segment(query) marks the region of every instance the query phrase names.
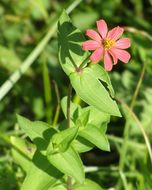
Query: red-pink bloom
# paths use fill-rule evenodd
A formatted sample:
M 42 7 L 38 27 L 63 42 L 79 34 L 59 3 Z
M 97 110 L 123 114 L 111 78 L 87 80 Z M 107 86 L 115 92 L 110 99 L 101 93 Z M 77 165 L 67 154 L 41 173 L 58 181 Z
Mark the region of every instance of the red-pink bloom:
M 107 71 L 111 71 L 113 66 L 113 65 L 117 64 L 118 60 L 118 59 L 123 62 L 127 64 L 130 58 L 130 54 L 127 51 L 123 50 L 130 47 L 130 39 L 128 38 L 124 38 L 120 39 L 120 38 L 124 31 L 124 29 L 120 27 L 119 26 L 112 29 L 108 32 L 108 28 L 106 23 L 104 20 L 100 20 L 96 22 L 98 31 L 99 32 L 98 34 L 95 30 L 89 29 L 86 31 L 86 35 L 92 39 L 87 41 L 82 44 L 82 48 L 85 50 L 94 50 L 94 51 L 90 57 L 90 60 L 94 62 L 98 62 L 104 55 L 104 66 Z

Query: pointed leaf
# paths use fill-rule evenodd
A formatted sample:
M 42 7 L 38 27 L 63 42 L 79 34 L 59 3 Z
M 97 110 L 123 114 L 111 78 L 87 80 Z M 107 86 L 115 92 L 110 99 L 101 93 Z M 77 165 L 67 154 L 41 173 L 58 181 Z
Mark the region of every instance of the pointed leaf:
M 33 159 L 33 163 L 31 163 L 30 168 L 24 181 L 21 187 L 21 190 L 29 190 L 27 189 L 36 190 L 47 190 L 53 186 L 57 181 L 58 180 L 63 176 L 63 174 L 53 166 L 50 163 L 47 159 L 45 155 L 44 157 L 39 151 L 37 151 L 34 156 Z
M 52 165 L 53 165 L 59 170 L 65 174 L 72 177 L 77 181 L 80 183 L 83 183 L 84 179 L 84 172 L 82 162 L 77 152 L 71 147 L 68 150 L 62 153 L 50 154 L 48 154 L 48 159 Z M 49 153 L 49 150 L 48 151 Z
M 81 136 L 77 136 L 77 140 L 76 138 L 73 142 L 73 144 L 72 144 L 76 151 L 78 151 L 80 153 L 86 152 L 94 148 L 95 145 L 90 142 L 86 139 L 85 139 L 82 137 Z
M 110 149 L 108 141 L 105 135 L 106 134 L 103 134 L 100 130 L 100 129 L 93 125 L 89 124 L 83 129 L 84 130 L 79 131 L 79 136 L 80 136 L 86 139 L 96 146 L 100 149 L 102 150 L 109 151 Z
M 87 57 L 87 52 L 82 50 L 81 45 L 84 40 L 85 42 L 85 39 L 82 33 L 75 27 L 72 24 L 69 17 L 65 11 L 64 10 L 60 17 L 58 24 L 58 30 L 59 48 L 59 60 L 62 67 L 65 73 L 68 75 L 73 72 L 75 71 L 76 66 L 78 67 Z
M 82 99 L 84 101 L 88 104 L 93 106 L 103 112 L 110 114 L 110 115 L 121 116 L 120 112 L 116 103 L 109 95 L 109 94 L 105 88 L 100 82 L 94 75 L 93 70 L 90 68 L 86 68 L 82 70 L 81 73 L 73 72 L 70 76 L 71 83 L 76 92 Z
M 39 121 L 35 121 L 33 122 L 27 119 L 26 118 L 19 115 L 17 117 L 19 125 L 27 134 L 34 143 L 35 143 L 39 150 L 43 150 L 45 151 L 51 138 L 56 132 L 56 130 L 46 123 Z

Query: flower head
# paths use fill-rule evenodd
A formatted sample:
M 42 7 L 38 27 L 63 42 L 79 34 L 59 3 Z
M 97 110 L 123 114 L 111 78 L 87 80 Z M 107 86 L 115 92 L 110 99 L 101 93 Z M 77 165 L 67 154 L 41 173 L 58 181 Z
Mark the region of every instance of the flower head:
M 130 47 L 130 39 L 128 38 L 120 38 L 124 31 L 124 29 L 123 28 L 118 26 L 112 29 L 108 32 L 108 28 L 106 23 L 104 20 L 100 20 L 96 22 L 98 31 L 98 34 L 95 30 L 89 29 L 86 31 L 86 35 L 92 39 L 85 42 L 83 42 L 82 47 L 85 50 L 92 50 L 94 51 L 90 57 L 90 60 L 94 62 L 98 62 L 103 56 L 104 58 L 104 66 L 107 71 L 111 71 L 113 66 L 113 65 L 117 64 L 118 60 L 118 59 L 123 62 L 127 64 L 130 58 L 130 54 L 127 51 L 123 50 Z

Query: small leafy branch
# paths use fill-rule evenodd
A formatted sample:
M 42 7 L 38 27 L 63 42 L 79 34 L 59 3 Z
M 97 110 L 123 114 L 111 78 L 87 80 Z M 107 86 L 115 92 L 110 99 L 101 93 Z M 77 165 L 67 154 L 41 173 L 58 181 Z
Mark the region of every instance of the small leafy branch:
M 47 190 L 51 189 L 54 190 L 60 189 L 77 190 L 82 189 L 101 190 L 101 186 L 90 180 L 85 178 L 84 167 L 80 157 L 80 154 L 88 151 L 94 148 L 95 146 L 104 151 L 110 151 L 110 146 L 106 134 L 107 126 L 110 120 L 110 115 L 121 117 L 120 111 L 114 98 L 114 91 L 107 73 L 103 67 L 99 65 L 91 63 L 88 58 L 89 56 L 89 52 L 82 49 L 82 43 L 86 40 L 80 30 L 73 25 L 69 17 L 64 10 L 58 22 L 59 58 L 59 60 L 62 68 L 70 80 L 68 95 L 61 100 L 61 107 L 65 117 L 65 119 L 54 126 L 40 121 L 31 121 L 19 115 L 17 117 L 19 125 L 29 137 L 33 144 L 28 143 L 29 151 L 27 155 L 21 159 L 21 164 L 26 172 L 26 177 L 22 185 L 21 190 L 25 190 L 29 189 L 36 190 Z M 72 87 L 76 93 L 83 101 L 87 103 L 87 107 L 83 107 L 71 101 L 72 91 Z M 13 154 L 17 156 L 19 150 L 24 149 L 26 145 L 23 142 L 22 145 L 13 150 Z M 13 137 L 11 143 L 18 144 L 15 142 L 23 140 Z M 109 41 L 105 43 L 111 43 Z

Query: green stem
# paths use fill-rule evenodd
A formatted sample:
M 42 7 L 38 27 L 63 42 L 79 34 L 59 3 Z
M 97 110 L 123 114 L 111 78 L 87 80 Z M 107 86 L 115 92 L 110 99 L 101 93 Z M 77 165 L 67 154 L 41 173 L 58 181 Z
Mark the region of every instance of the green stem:
M 82 1 L 83 0 L 75 0 L 66 10 L 67 14 L 71 13 Z
M 83 67 L 84 66 L 89 63 L 91 62 L 89 58 L 91 56 L 89 55 L 81 64 L 78 69 L 79 70 L 81 70 Z
M 71 97 L 72 87 L 70 83 L 68 91 L 67 104 L 67 128 L 70 128 L 70 103 Z
M 121 171 L 119 171 L 121 179 L 123 183 L 124 190 L 128 190 L 128 187 L 126 178 L 125 174 Z
M 72 179 L 69 175 L 68 177 L 67 182 L 67 190 L 72 190 L 73 188 L 72 183 Z
M 55 21 L 53 25 L 52 25 L 47 33 L 44 37 L 35 48 L 31 53 L 25 60 L 21 65 L 9 78 L 0 88 L 0 101 L 4 98 L 9 91 L 13 88 L 15 84 L 28 69 L 37 58 L 43 50 L 44 48 L 47 44 L 54 34 L 56 30 L 57 26 L 57 21 Z M 66 10 L 68 14 L 72 12 L 82 1 L 83 0 L 75 0 Z
M 51 106 L 52 100 L 52 93 L 51 84 L 50 80 L 49 75 L 48 67 L 46 63 L 46 59 L 43 64 L 43 78 L 44 94 L 46 106 L 46 116 L 47 122 L 52 124 L 52 104 Z
M 57 125 L 59 117 L 60 111 L 60 106 L 61 108 L 60 103 L 60 95 L 58 87 L 55 81 L 53 79 L 54 89 L 55 87 L 55 92 L 57 100 L 57 105 L 55 114 L 53 122 L 53 126 L 55 127 Z

